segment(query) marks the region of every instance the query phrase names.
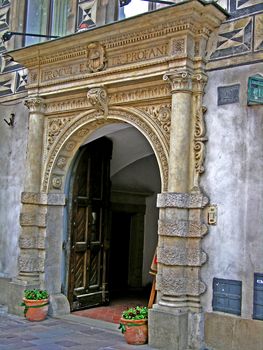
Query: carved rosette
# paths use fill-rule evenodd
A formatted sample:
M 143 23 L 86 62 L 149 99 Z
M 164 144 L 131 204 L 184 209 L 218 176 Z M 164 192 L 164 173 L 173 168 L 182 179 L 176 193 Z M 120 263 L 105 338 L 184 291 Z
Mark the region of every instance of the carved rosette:
M 27 98 L 24 102 L 25 106 L 28 108 L 31 113 L 44 113 L 46 108 L 46 105 L 43 98 L 37 97 L 30 97 L 32 98 Z
M 103 113 L 106 118 L 108 114 L 108 98 L 107 91 L 105 88 L 99 87 L 95 87 L 97 88 L 93 88 L 88 91 L 87 96 L 88 100 L 95 110 L 96 110 Z
M 192 91 L 192 80 L 193 76 L 192 73 L 186 70 L 174 70 L 176 71 L 167 72 L 163 77 L 164 80 L 169 82 L 171 86 L 171 92 L 173 93 L 178 91 L 179 92 L 185 91 L 190 92 Z

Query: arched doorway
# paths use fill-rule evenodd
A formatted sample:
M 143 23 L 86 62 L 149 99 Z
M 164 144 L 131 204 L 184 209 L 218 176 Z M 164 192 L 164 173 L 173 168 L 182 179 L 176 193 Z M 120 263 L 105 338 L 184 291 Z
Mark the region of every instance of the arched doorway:
M 69 216 L 68 233 L 69 237 L 68 266 L 67 276 L 68 280 L 68 287 L 67 294 L 72 310 L 76 310 L 108 303 L 113 298 L 140 294 L 148 290 L 148 286 L 151 282 L 151 277 L 148 273 L 153 253 L 157 243 L 157 229 L 158 211 L 156 207 L 156 196 L 160 191 L 161 183 L 158 165 L 152 149 L 145 137 L 135 128 L 125 123 L 103 126 L 91 134 L 79 149 L 71 171 L 69 191 Z M 100 207 L 98 196 L 94 199 L 88 188 L 92 187 L 99 189 L 105 194 Z M 92 210 L 92 200 L 96 205 L 96 210 Z M 90 220 L 84 217 L 90 214 Z M 93 242 L 92 235 L 96 238 Z M 82 192 L 78 193 L 79 188 Z

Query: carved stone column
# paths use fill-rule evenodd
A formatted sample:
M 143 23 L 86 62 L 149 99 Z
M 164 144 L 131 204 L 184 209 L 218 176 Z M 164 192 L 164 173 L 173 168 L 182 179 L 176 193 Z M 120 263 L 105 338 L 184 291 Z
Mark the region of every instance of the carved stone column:
M 25 191 L 32 192 L 39 192 L 40 189 L 41 175 L 42 149 L 43 145 L 44 119 L 44 112 L 46 107 L 43 99 L 39 97 L 32 97 L 25 100 L 25 104 L 29 110 L 29 123 L 28 140 L 27 149 L 26 172 L 25 183 L 24 187 Z
M 21 233 L 20 232 L 19 243 L 20 253 L 18 259 L 18 275 L 13 281 L 13 293 L 12 297 L 14 300 L 9 306 L 10 312 L 19 313 L 17 307 L 22 293 L 25 288 L 30 288 L 43 287 L 45 252 L 46 219 L 47 209 L 47 195 L 44 193 L 40 193 L 42 155 L 44 124 L 44 113 L 45 105 L 43 99 L 38 97 L 26 99 L 25 104 L 29 109 L 29 126 L 28 135 L 27 154 L 24 187 L 25 192 L 22 193 L 21 201 L 22 205 L 20 217 Z
M 158 302 L 150 313 L 150 345 L 157 347 L 161 345 L 158 339 L 163 339 L 164 335 L 158 330 L 167 326 L 174 335 L 170 340 L 170 345 L 175 344 L 180 338 L 180 343 L 176 349 L 186 349 L 189 345 L 189 338 L 192 347 L 201 344 L 201 333 L 196 332 L 196 327 L 201 327 L 201 311 L 200 296 L 207 289 L 200 277 L 200 269 L 207 259 L 207 255 L 202 249 L 201 241 L 207 231 L 207 227 L 202 221 L 202 210 L 208 203 L 208 199 L 201 191 L 199 187 L 199 176 L 203 170 L 205 132 L 203 122 L 202 96 L 205 78 L 204 74 L 197 75 L 187 70 L 177 70 L 166 73 L 163 78 L 171 84 L 172 104 L 171 117 L 168 192 L 158 194 L 157 205 L 160 209 L 158 233 L 159 237 L 157 253 L 158 265 L 158 271 L 156 283 L 158 294 Z M 193 334 L 188 333 L 192 328 Z

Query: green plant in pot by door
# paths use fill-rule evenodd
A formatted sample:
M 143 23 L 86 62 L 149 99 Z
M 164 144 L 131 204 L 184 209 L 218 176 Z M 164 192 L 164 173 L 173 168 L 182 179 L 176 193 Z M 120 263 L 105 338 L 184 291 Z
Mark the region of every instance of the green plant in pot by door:
M 128 344 L 139 345 L 147 343 L 148 339 L 148 308 L 144 306 L 135 306 L 137 307 L 130 308 L 122 312 L 122 317 L 121 315 L 119 330 L 120 328 Z
M 20 306 L 24 306 L 24 316 L 30 321 L 40 321 L 44 320 L 47 316 L 48 310 L 48 298 L 49 296 L 47 291 L 46 290 L 36 289 L 27 289 L 25 290 L 24 291 L 24 295 L 23 302 Z

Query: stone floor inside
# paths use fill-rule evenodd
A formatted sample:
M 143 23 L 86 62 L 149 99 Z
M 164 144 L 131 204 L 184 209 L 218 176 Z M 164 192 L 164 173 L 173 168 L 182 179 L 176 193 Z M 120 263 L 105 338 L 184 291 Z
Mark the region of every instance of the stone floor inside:
M 121 316 L 122 312 L 123 311 L 131 307 L 140 306 L 147 306 L 149 301 L 147 295 L 132 295 L 128 296 L 121 296 L 112 298 L 108 306 L 101 306 L 72 312 L 72 315 L 75 315 L 90 318 L 118 324 Z

